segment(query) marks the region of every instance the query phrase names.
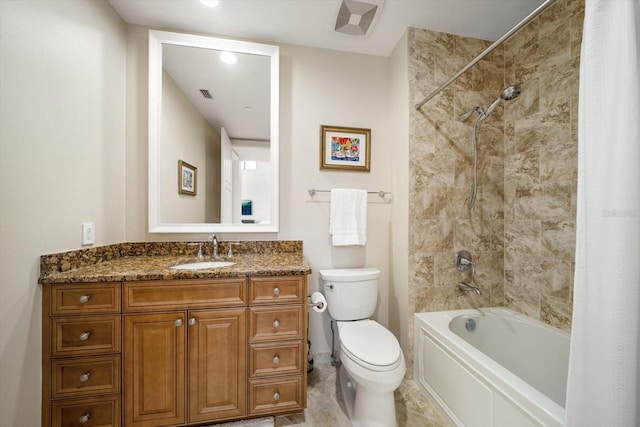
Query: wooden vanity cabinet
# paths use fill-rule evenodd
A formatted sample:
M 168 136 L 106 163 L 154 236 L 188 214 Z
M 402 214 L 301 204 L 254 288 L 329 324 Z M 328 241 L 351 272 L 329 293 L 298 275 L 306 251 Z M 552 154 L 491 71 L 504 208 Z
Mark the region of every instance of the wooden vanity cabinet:
M 301 412 L 306 406 L 306 352 L 307 346 L 306 275 L 246 278 L 135 281 L 119 283 L 95 283 L 43 285 L 43 426 L 101 426 L 150 427 L 195 425 L 268 415 Z
M 249 320 L 249 405 L 248 412 L 250 416 L 268 415 L 282 413 L 301 412 L 306 406 L 306 337 L 307 323 L 306 276 L 251 277 L 249 287 L 250 297 Z
M 118 427 L 121 423 L 121 283 L 79 283 L 43 286 L 42 401 L 42 426 L 107 426 Z
M 246 413 L 246 278 L 232 279 L 174 281 L 128 282 L 124 284 L 124 424 L 128 426 L 155 427 L 201 423 L 243 417 Z

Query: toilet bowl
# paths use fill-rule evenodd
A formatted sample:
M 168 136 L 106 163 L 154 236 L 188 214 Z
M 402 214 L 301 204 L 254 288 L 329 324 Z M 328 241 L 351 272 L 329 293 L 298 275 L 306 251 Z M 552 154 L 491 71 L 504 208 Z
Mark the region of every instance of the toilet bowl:
M 336 325 L 340 365 L 340 382 L 342 394 L 349 418 L 354 427 L 397 427 L 395 408 L 394 392 L 401 383 L 406 371 L 404 356 L 396 337 L 387 329 L 375 321 L 368 318 L 373 314 L 377 301 L 379 269 L 343 269 L 341 270 L 321 270 L 320 274 L 323 280 L 328 309 Z
M 406 369 L 403 353 L 396 339 L 391 332 L 373 320 L 361 320 L 350 322 L 337 322 L 338 328 L 341 369 L 341 389 L 344 397 L 348 415 L 354 427 L 383 427 L 396 426 L 395 401 L 393 393 L 402 382 Z

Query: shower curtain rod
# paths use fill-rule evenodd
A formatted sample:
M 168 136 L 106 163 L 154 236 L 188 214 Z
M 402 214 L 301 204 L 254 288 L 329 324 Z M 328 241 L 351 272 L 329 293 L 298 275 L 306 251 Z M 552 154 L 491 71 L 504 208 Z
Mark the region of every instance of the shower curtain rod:
M 416 110 L 420 110 L 423 105 L 438 94 L 464 73 L 487 55 L 503 42 L 509 38 L 550 6 L 550 5 L 557 0 L 547 0 L 533 11 L 521 21 L 471 61 L 457 73 L 441 85 L 420 102 L 414 105 Z

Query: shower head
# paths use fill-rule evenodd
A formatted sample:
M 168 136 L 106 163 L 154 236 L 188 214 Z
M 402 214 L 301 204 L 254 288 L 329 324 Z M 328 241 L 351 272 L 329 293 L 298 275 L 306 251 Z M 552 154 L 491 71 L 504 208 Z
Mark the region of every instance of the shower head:
M 500 96 L 503 100 L 508 101 L 512 100 L 518 97 L 521 92 L 521 88 L 518 84 L 514 84 L 507 87 L 503 90 Z
M 508 101 L 512 100 L 518 97 L 521 92 L 521 88 L 518 84 L 514 84 L 507 87 L 502 91 L 500 95 L 487 109 L 487 110 L 482 113 L 480 119 L 485 120 L 493 110 L 497 107 L 501 100 Z

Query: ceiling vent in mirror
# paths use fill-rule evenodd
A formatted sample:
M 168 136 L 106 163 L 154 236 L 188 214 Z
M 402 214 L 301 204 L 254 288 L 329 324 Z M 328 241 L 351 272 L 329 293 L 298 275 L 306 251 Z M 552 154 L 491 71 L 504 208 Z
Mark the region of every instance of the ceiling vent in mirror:
M 214 99 L 209 91 L 210 90 L 205 89 L 199 89 L 203 97 L 209 99 Z
M 338 32 L 345 34 L 359 36 L 365 36 L 372 27 L 380 13 L 384 0 L 342 0 L 338 12 L 334 29 Z

